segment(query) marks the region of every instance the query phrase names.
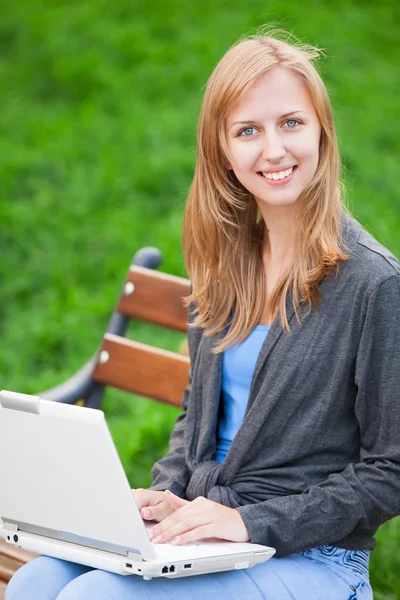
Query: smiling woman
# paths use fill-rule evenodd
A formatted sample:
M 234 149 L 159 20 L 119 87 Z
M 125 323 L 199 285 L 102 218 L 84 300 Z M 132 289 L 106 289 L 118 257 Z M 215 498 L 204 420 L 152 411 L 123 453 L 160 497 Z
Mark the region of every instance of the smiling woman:
M 269 221 L 268 215 L 271 206 L 293 205 L 311 182 L 318 167 L 321 126 L 309 93 L 299 76 L 287 69 L 276 67 L 262 75 L 243 95 L 227 119 L 227 142 L 229 166 L 243 186 L 253 194 L 265 222 Z
M 398 408 L 400 335 L 400 263 L 345 211 L 341 200 L 340 164 L 332 111 L 327 91 L 313 64 L 318 50 L 286 42 L 266 32 L 235 44 L 220 61 L 208 82 L 200 117 L 196 168 L 186 207 L 183 230 L 183 248 L 193 290 L 188 299 L 191 376 L 167 455 L 153 466 L 151 489 L 133 490 L 142 518 L 156 522 L 149 535 L 152 543 L 180 545 L 212 537 L 235 542 L 248 541 L 275 547 L 277 556 L 252 568 L 202 576 L 147 581 L 108 573 L 43 557 L 18 570 L 7 591 L 7 600 L 47 599 L 74 600 L 187 598 L 223 600 L 227 597 L 275 600 L 372 600 L 368 563 L 378 526 L 400 513 L 400 412 Z
M 326 88 L 312 62 L 320 56 L 317 49 L 299 44 L 291 45 L 267 35 L 242 41 L 227 52 L 211 75 L 204 98 L 199 125 L 197 165 L 185 212 L 183 232 L 183 244 L 187 268 L 193 283 L 191 300 L 198 303 L 199 315 L 195 322 L 213 333 L 223 330 L 234 306 L 233 318 L 229 331 L 217 345 L 216 351 L 226 350 L 236 339 L 242 343 L 258 323 L 271 324 L 278 313 L 282 324 L 288 331 L 287 300 L 290 291 L 295 312 L 299 319 L 300 303 L 310 308 L 320 300 L 320 283 L 347 255 L 341 236 L 342 207 L 340 177 L 340 162 L 332 109 Z

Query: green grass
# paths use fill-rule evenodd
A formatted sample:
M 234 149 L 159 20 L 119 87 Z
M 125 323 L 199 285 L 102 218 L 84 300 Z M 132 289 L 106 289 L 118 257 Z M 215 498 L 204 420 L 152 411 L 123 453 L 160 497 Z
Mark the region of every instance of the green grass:
M 302 39 L 323 46 L 328 56 L 321 69 L 333 101 L 353 212 L 374 235 L 400 257 L 399 109 L 400 11 L 393 1 L 311 0 L 305 5 L 294 0 L 246 0 L 201 0 L 197 2 L 146 0 L 22 0 L 3 4 L 0 25 L 0 78 L 1 100 L 0 123 L 0 277 L 1 387 L 33 392 L 55 385 L 73 373 L 96 350 L 132 254 L 143 245 L 158 245 L 165 257 L 164 270 L 180 275 L 185 274 L 180 242 L 183 206 L 194 168 L 196 123 L 204 85 L 212 69 L 228 46 L 245 32 L 273 19 Z M 176 410 L 112 392 L 103 404 L 124 464 L 133 485 L 148 485 L 150 464 L 165 451 Z M 400 598 L 399 526 L 397 521 L 384 526 L 378 536 L 378 550 L 372 555 L 372 577 L 378 600 Z M 143 338 L 161 335 L 140 327 L 137 333 Z M 180 341 L 164 336 L 162 344 L 175 348 Z

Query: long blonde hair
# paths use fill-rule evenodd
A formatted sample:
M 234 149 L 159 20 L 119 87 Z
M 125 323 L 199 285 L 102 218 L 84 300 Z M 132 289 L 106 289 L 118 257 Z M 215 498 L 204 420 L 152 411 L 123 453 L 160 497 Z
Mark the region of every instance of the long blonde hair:
M 185 299 L 187 303 L 196 302 L 194 325 L 205 329 L 205 335 L 213 335 L 224 330 L 229 322 L 229 331 L 214 348 L 214 352 L 221 352 L 235 341 L 242 342 L 260 320 L 265 310 L 266 284 L 262 258 L 263 244 L 268 235 L 254 198 L 242 185 L 227 167 L 226 120 L 234 106 L 250 86 L 265 72 L 275 67 L 289 68 L 301 77 L 312 99 L 321 127 L 321 132 L 318 167 L 311 182 L 301 195 L 302 209 L 295 240 L 295 261 L 278 282 L 268 302 L 268 312 L 271 319 L 278 313 L 283 327 L 290 332 L 286 308 L 288 295 L 291 297 L 297 318 L 300 323 L 300 306 L 306 306 L 308 310 L 320 300 L 319 283 L 347 257 L 341 242 L 342 187 L 340 180 L 340 161 L 331 105 L 326 88 L 312 62 L 321 54 L 317 48 L 280 40 L 277 33 L 265 32 L 237 42 L 223 57 L 213 72 L 207 84 L 199 121 L 197 159 L 195 171 L 184 214 L 182 242 L 187 271 L 192 282 L 192 294 Z

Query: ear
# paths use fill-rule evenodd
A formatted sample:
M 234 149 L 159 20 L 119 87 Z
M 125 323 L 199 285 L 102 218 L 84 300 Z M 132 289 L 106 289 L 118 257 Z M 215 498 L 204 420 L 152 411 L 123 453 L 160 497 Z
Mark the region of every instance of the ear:
M 220 136 L 219 139 L 219 148 L 221 155 L 221 160 L 228 171 L 232 171 L 233 169 L 230 160 L 229 152 L 225 136 Z
M 227 170 L 232 171 L 233 169 L 232 165 L 229 159 L 229 155 L 228 157 L 226 153 L 225 156 L 223 158 L 224 165 Z

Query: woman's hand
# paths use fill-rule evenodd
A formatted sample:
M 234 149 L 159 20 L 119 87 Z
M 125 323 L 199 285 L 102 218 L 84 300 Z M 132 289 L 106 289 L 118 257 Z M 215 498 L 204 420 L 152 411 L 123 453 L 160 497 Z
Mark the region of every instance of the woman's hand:
M 147 520 L 160 522 L 173 513 L 176 509 L 172 507 L 170 503 L 166 501 L 166 492 L 139 488 L 132 490 L 134 498 L 143 519 Z
M 173 512 L 152 529 L 149 536 L 154 543 L 170 542 L 174 545 L 179 545 L 207 538 L 217 538 L 237 542 L 248 542 L 250 538 L 248 532 L 239 512 L 235 510 L 200 496 L 191 502 L 182 499 L 167 490 L 164 497 Z

